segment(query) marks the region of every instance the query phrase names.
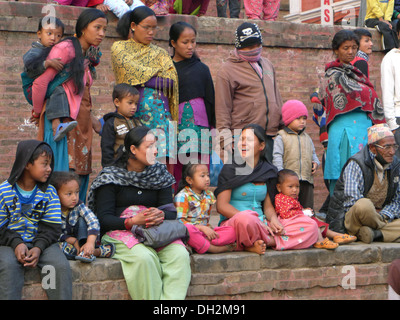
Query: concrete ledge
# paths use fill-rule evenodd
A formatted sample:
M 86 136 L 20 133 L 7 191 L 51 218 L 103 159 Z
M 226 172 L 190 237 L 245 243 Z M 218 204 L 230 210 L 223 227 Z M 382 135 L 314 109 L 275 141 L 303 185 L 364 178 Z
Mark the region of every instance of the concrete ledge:
M 334 251 L 315 249 L 285 251 L 279 252 L 268 249 L 264 256 L 245 252 L 239 252 L 218 254 L 191 255 L 192 280 L 187 295 L 187 300 L 201 299 L 387 299 L 387 268 L 392 261 L 400 257 L 400 244 L 375 243 L 368 245 L 361 243 L 341 246 Z M 73 277 L 73 300 L 125 300 L 130 299 L 119 261 L 112 259 L 98 259 L 94 263 L 88 264 L 75 261 L 70 261 Z M 41 286 L 40 270 L 36 269 L 28 269 L 25 275 L 26 284 L 23 291 L 23 298 L 28 300 L 39 299 L 47 299 L 46 295 Z

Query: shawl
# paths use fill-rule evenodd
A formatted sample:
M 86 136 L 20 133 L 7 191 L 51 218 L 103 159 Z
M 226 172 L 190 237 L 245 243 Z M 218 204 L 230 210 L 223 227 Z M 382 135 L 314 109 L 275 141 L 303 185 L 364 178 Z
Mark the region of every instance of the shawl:
M 174 62 L 174 64 L 178 74 L 179 86 L 179 103 L 186 102 L 196 98 L 203 98 L 205 103 L 208 120 L 210 126 L 215 128 L 215 95 L 213 81 L 208 66 L 201 62 L 196 56 L 192 56 L 190 59 L 186 59 L 178 62 Z
M 351 65 L 341 63 L 337 60 L 327 64 L 325 69 L 326 93 L 325 101 L 326 113 L 326 123 L 329 127 L 330 122 L 338 115 L 347 113 L 359 108 L 363 111 L 367 112 L 373 123 L 374 124 L 385 123 L 383 107 L 372 84 L 366 76 L 358 69 Z
M 143 189 L 161 190 L 162 189 L 171 186 L 175 183 L 175 178 L 167 171 L 166 165 L 156 162 L 155 164 L 147 167 L 141 172 L 129 171 L 124 168 L 115 166 L 105 167 L 93 181 L 88 194 L 88 207 L 94 212 L 96 212 L 95 193 L 99 187 L 109 184 L 114 184 L 120 186 L 132 186 Z
M 168 97 L 171 116 L 174 121 L 178 121 L 178 104 L 179 94 L 177 73 L 172 60 L 167 51 L 153 44 L 146 45 L 136 42 L 132 39 L 122 41 L 115 41 L 111 48 L 111 54 L 112 66 L 117 83 L 126 83 L 133 86 L 142 85 L 154 77 L 172 80 L 173 81 L 159 81 L 165 85 L 161 88 L 164 95 Z
M 273 165 L 266 160 L 261 158 L 257 164 L 250 174 L 246 175 L 242 175 L 238 174 L 238 169 L 244 169 L 247 165 L 246 163 L 239 165 L 233 162 L 232 164 L 225 164 L 222 169 L 219 175 L 218 180 L 218 186 L 214 192 L 215 197 L 216 196 L 223 191 L 227 190 L 231 190 L 243 185 L 247 183 L 254 183 L 261 182 L 266 183 L 268 193 L 273 204 L 274 204 L 276 194 L 278 193 L 276 188 L 277 178 L 278 169 Z

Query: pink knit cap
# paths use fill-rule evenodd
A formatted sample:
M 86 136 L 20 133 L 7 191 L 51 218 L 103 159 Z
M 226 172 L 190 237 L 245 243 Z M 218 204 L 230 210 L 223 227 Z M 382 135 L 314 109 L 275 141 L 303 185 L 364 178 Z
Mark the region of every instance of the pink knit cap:
M 307 108 L 301 101 L 295 100 L 288 100 L 287 102 L 283 104 L 282 109 L 282 119 L 285 125 L 286 126 L 287 126 L 293 121 L 298 118 L 302 116 L 308 117 L 308 112 Z

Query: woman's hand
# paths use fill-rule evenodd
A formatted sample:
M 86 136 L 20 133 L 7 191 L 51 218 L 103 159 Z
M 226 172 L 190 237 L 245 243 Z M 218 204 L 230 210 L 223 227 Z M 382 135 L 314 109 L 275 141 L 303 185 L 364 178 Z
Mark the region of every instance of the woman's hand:
M 268 224 L 271 229 L 272 230 L 274 234 L 278 234 L 283 235 L 285 234 L 285 232 L 284 228 L 276 216 L 272 216 L 271 219 Z
M 134 217 L 128 218 L 124 222 L 126 229 L 130 230 L 131 229 L 133 225 L 144 225 L 146 228 L 149 227 L 161 224 L 163 222 L 164 218 L 164 212 L 156 208 L 148 208 L 136 214 Z

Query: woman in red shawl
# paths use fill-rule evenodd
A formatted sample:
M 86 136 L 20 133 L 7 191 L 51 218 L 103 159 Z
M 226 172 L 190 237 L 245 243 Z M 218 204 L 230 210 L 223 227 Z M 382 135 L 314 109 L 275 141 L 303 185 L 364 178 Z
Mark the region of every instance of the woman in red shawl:
M 326 124 L 328 131 L 328 146 L 324 171 L 324 178 L 330 181 L 330 192 L 332 195 L 336 181 L 339 177 L 343 166 L 347 159 L 362 149 L 367 143 L 367 128 L 375 124 L 385 122 L 383 107 L 373 86 L 367 77 L 358 69 L 351 64 L 359 48 L 359 40 L 352 30 L 341 30 L 335 34 L 332 43 L 332 48 L 337 58 L 336 60 L 327 64 L 325 70 L 325 93 L 324 102 L 325 108 Z

